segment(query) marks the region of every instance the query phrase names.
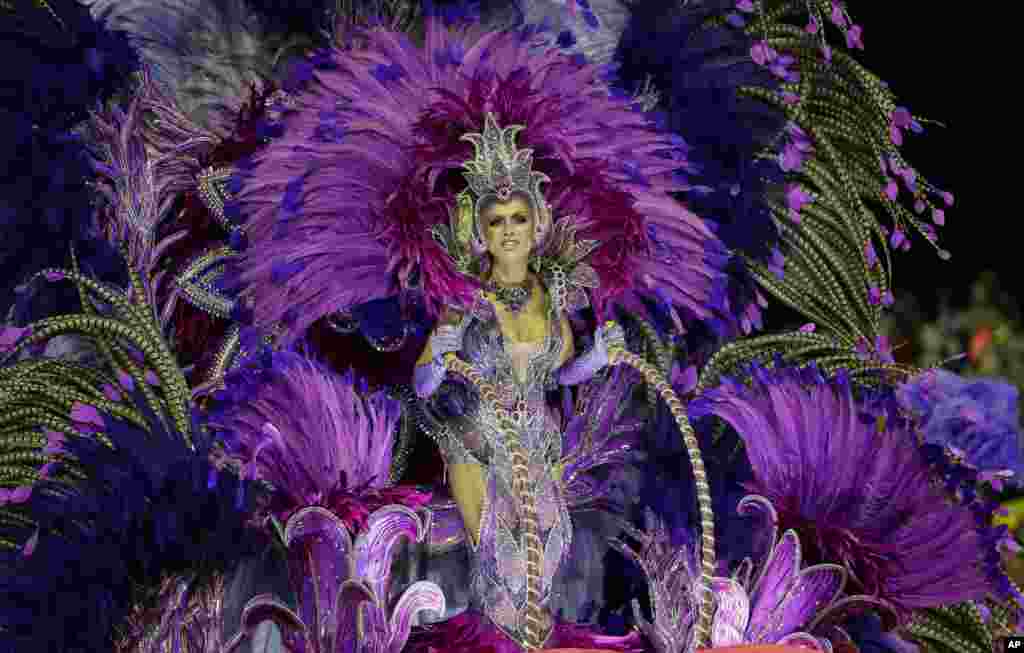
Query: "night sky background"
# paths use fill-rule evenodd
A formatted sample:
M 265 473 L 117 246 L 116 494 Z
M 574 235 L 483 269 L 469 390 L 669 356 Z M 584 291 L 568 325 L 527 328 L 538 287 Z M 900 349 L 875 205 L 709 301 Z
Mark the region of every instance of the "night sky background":
M 952 260 L 942 261 L 922 238 L 915 241 L 913 250 L 894 256 L 895 295 L 914 293 L 923 309 L 936 307 L 941 297 L 948 296 L 953 307 L 966 304 L 971 283 L 985 270 L 997 272 L 1002 290 L 1016 294 L 1020 275 L 1016 261 L 1021 256 L 1011 197 L 1012 185 L 999 179 L 1004 161 L 1012 159 L 1005 151 L 1016 147 L 1017 135 L 1009 127 L 1015 119 L 997 115 L 1006 110 L 1007 84 L 1019 68 L 1019 57 L 1004 54 L 1002 46 L 1014 37 L 1002 34 L 999 16 L 993 3 L 930 2 L 919 0 L 856 0 L 847 4 L 853 19 L 864 27 L 865 50 L 855 55 L 889 84 L 899 103 L 916 115 L 943 123 L 947 127 L 926 126 L 926 132 L 904 140 L 904 158 L 935 185 L 954 194 L 957 203 L 947 211 L 946 227 L 938 228 L 940 245 L 952 253 Z M 978 189 L 972 188 L 972 177 L 983 181 Z

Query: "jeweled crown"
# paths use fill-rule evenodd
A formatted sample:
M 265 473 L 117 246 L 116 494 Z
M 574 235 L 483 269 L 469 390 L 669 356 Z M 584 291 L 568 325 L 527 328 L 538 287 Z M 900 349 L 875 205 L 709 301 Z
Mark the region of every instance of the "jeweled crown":
M 500 128 L 493 113 L 486 113 L 483 132 L 465 134 L 460 139 L 473 143 L 476 156 L 463 164 L 464 176 L 475 199 L 473 215 L 473 225 L 477 239 L 481 235 L 478 222 L 480 209 L 483 203 L 494 198 L 504 202 L 514 194 L 521 193 L 529 198 L 543 229 L 547 227 L 547 208 L 540 186 L 550 180 L 545 174 L 532 170 L 533 150 L 516 148 L 516 136 L 524 128 L 521 124 Z

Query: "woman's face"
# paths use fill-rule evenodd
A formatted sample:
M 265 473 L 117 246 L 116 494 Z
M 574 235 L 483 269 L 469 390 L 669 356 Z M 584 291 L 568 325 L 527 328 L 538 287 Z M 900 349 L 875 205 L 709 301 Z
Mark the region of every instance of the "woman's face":
M 482 210 L 480 216 L 480 223 L 489 253 L 498 261 L 503 262 L 527 261 L 534 245 L 534 231 L 535 219 L 529 203 L 525 198 L 514 196 L 507 201 L 491 203 Z

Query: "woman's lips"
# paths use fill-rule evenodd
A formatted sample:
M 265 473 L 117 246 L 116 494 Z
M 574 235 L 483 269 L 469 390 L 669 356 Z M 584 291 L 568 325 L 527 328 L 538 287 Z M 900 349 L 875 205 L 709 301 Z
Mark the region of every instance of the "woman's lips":
M 502 247 L 506 249 L 511 249 L 516 247 L 520 244 L 518 240 L 503 240 L 502 243 Z

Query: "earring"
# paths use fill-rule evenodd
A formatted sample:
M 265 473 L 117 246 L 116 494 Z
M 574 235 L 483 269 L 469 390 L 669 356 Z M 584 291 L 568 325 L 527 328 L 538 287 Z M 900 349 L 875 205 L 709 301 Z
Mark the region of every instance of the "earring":
M 537 208 L 535 220 L 535 244 L 539 246 L 542 241 L 545 237 L 552 225 L 550 208 L 544 200 L 540 199 L 536 203 Z

